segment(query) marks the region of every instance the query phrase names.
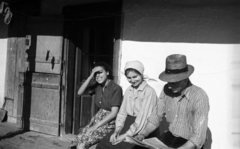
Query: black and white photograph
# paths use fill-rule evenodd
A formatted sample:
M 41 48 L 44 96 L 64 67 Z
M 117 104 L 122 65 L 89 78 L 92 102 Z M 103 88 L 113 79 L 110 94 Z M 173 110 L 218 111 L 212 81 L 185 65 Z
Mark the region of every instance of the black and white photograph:
M 240 149 L 240 0 L 234 0 L 0 0 L 0 145 L 0 149 Z

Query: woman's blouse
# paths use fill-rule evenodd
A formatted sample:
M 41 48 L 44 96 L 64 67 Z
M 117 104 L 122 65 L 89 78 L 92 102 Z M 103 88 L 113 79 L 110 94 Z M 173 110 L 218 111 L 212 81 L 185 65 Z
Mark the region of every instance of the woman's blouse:
M 92 91 L 95 95 L 94 97 L 95 103 L 98 107 L 106 110 L 111 111 L 111 107 L 117 106 L 120 107 L 122 102 L 123 95 L 122 92 L 122 88 L 114 82 L 112 80 L 105 86 L 104 87 L 104 92 L 102 86 L 98 84 L 97 85 L 93 91 Z
M 154 89 L 145 82 L 147 81 L 143 81 L 140 86 L 136 89 L 135 89 L 131 86 L 127 89 L 124 95 L 123 103 L 122 104 L 116 119 L 116 127 L 118 127 L 123 128 L 126 118 L 128 115 L 136 117 L 135 122 L 131 125 L 129 130 L 127 132 L 128 135 L 132 136 L 142 131 L 146 124 L 147 120 L 147 119 L 151 114 L 153 110 L 153 108 L 156 104 L 158 99 L 157 95 Z

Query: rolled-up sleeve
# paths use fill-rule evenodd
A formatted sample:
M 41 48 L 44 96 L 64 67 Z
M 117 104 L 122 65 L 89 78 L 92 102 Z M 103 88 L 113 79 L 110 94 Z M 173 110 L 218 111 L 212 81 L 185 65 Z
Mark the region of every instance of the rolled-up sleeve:
M 165 109 L 165 105 L 163 99 L 164 94 L 163 91 L 162 92 L 158 100 L 157 99 L 157 103 L 154 107 L 154 109 L 152 115 L 148 118 L 148 122 L 149 122 L 156 126 L 157 127 L 159 126 L 160 122 L 162 119 L 163 114 L 165 110 L 163 109 Z
M 199 92 L 195 95 L 197 99 L 194 105 L 194 119 L 192 127 L 193 127 L 193 133 L 191 137 L 188 139 L 193 143 L 198 147 L 201 148 L 204 143 L 206 139 L 206 136 L 208 124 L 208 115 L 210 107 L 209 104 L 209 100 L 207 95 L 204 91 L 200 91 L 202 92 Z

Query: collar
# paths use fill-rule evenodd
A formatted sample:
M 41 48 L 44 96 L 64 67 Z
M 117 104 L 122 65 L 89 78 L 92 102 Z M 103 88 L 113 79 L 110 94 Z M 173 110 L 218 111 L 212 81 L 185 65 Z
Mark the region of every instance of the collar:
M 137 91 L 143 91 L 144 89 L 147 85 L 146 81 L 143 81 L 137 89 Z M 129 90 L 132 91 L 133 89 L 132 85 Z
M 106 86 L 105 86 L 101 88 L 108 89 L 108 90 L 112 87 L 113 81 L 109 80 L 109 81 Z
M 192 85 L 191 81 L 189 80 L 187 83 L 187 85 L 185 89 L 180 93 L 174 93 L 168 88 L 167 83 L 164 87 L 164 92 L 167 96 L 174 97 L 182 97 L 179 99 L 186 98 L 187 100 L 191 99 L 189 97 L 189 89 Z

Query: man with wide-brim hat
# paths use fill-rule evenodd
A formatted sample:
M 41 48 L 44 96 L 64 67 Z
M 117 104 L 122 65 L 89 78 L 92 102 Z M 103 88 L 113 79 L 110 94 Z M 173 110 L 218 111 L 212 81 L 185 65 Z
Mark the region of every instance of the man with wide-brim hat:
M 187 59 L 185 55 L 179 54 L 169 55 L 166 59 L 166 67 L 164 71 L 159 75 L 159 79 L 168 83 L 164 86 L 160 95 L 158 103 L 155 108 L 144 129 L 136 138 L 140 140 L 144 139 L 146 136 L 158 127 L 163 116 L 165 115 L 166 119 L 169 124 L 169 130 L 163 133 L 160 138 L 161 141 L 170 148 L 187 149 L 203 148 L 207 133 L 208 123 L 209 104 L 209 100 L 207 95 L 205 91 L 201 88 L 197 86 L 192 84 L 189 78 L 194 71 L 194 66 L 187 64 Z

